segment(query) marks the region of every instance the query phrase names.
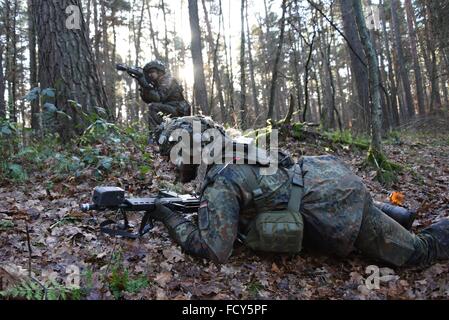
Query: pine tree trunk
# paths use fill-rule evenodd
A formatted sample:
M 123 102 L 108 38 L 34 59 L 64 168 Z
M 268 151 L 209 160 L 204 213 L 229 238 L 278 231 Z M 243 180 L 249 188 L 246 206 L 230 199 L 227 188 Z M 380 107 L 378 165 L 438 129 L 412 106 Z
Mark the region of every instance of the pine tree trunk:
M 415 76 L 415 80 L 417 93 L 419 114 L 424 116 L 425 112 L 424 89 L 423 90 L 422 74 L 418 56 L 416 34 L 414 22 L 414 12 L 411 0 L 405 0 L 405 5 L 407 17 L 408 34 L 410 39 L 411 52 L 413 59 L 414 70 Z
M 86 23 L 87 35 L 90 40 L 90 27 L 92 11 L 91 10 L 91 0 L 87 0 L 86 9 Z
M 406 61 L 404 55 L 403 49 L 403 45 L 401 39 L 401 33 L 400 24 L 399 20 L 398 13 L 400 9 L 400 5 L 399 1 L 392 1 L 391 9 L 392 23 L 393 31 L 395 39 L 395 44 L 400 75 L 402 82 L 405 99 L 406 109 L 408 113 L 408 118 L 411 118 L 415 116 L 415 109 L 413 100 L 411 92 L 411 87 L 407 68 L 406 67 Z
M 8 104 L 9 118 L 12 122 L 17 123 L 17 112 L 16 108 L 17 98 L 17 32 L 16 28 L 18 5 L 17 0 L 14 0 L 14 4 L 12 8 L 10 1 L 7 1 L 7 20 L 8 22 L 6 26 L 9 40 L 7 40 L 7 70 L 6 74 L 8 78 Z
M 270 94 L 270 98 L 269 102 L 267 120 L 271 120 L 273 116 L 273 112 L 275 101 L 275 97 L 276 93 L 277 83 L 279 72 L 279 67 L 282 51 L 284 41 L 285 25 L 285 20 L 287 5 L 287 0 L 282 0 L 282 16 L 280 22 L 280 33 L 278 45 L 276 53 L 275 63 L 274 61 L 272 76 Z
M 246 129 L 247 114 L 246 105 L 246 77 L 245 64 L 246 66 L 245 59 L 245 22 L 245 0 L 241 0 L 241 24 L 240 59 L 240 113 L 239 117 L 240 121 L 240 128 Z
M 117 112 L 117 101 L 116 90 L 117 74 L 114 69 L 112 71 L 110 81 L 111 82 L 110 87 L 113 92 L 110 99 L 110 105 L 114 115 L 119 115 L 119 112 Z M 117 61 L 117 35 L 115 23 L 112 23 L 112 33 L 113 37 L 111 57 L 111 68 L 112 68 L 116 65 Z M 111 17 L 113 22 L 115 19 L 116 11 L 114 7 L 112 7 Z
M 321 74 L 322 85 L 321 85 L 323 93 L 324 101 L 324 108 L 322 113 L 321 118 L 323 125 L 324 130 L 334 129 L 335 119 L 334 115 L 335 105 L 335 94 L 333 90 L 332 85 L 333 77 L 330 64 L 330 45 L 327 39 L 327 34 L 323 32 L 320 38 L 320 49 L 322 61 L 320 62 L 322 63 Z M 323 19 L 320 20 L 322 30 L 323 28 Z
M 6 107 L 5 98 L 6 80 L 4 76 L 3 65 L 3 45 L 0 44 L 0 119 L 5 118 L 6 116 Z
M 430 54 L 430 64 L 429 69 L 431 85 L 430 111 L 441 108 L 441 98 L 438 78 L 438 74 L 436 50 L 436 46 L 435 44 L 436 40 L 434 36 L 435 32 L 433 25 L 429 1 L 425 0 L 426 15 L 426 22 L 425 26 L 427 47 Z
M 99 23 L 98 4 L 98 0 L 93 0 L 94 18 L 94 44 L 95 60 L 97 65 L 99 66 L 102 64 L 100 51 L 101 33 L 99 27 Z M 101 72 L 101 68 L 99 69 L 100 73 L 101 79 L 104 79 L 104 75 Z
M 246 12 L 246 19 L 247 35 L 248 49 L 249 67 L 249 71 L 251 80 L 251 84 L 253 100 L 256 122 L 260 113 L 260 107 L 258 99 L 258 93 L 255 79 L 254 62 L 252 52 L 251 30 L 250 30 L 248 18 L 248 7 L 247 5 Z
M 56 0 L 52 1 L 42 0 L 32 0 L 36 12 L 35 19 L 39 48 L 39 81 L 42 88 L 54 88 L 56 95 L 52 101 L 58 109 L 73 117 L 70 121 L 64 118 L 58 132 L 66 143 L 75 133 L 81 133 L 84 125 L 76 110 L 68 101 L 73 100 L 80 104 L 85 112 L 92 113 L 96 112 L 95 107 L 103 108 L 107 113 L 110 120 L 112 118 L 104 88 L 101 82 L 87 35 L 83 16 L 80 22 L 81 29 L 67 29 L 65 10 L 69 5 L 81 6 L 79 0 Z
M 207 39 L 209 43 L 210 54 L 213 58 L 213 77 L 217 90 L 222 120 L 224 123 L 226 118 L 225 113 L 225 104 L 223 94 L 223 86 L 221 78 L 218 67 L 218 53 L 221 35 L 222 15 L 221 8 L 221 4 L 220 2 L 219 25 L 219 34 L 218 32 L 216 43 L 214 41 L 211 27 L 205 0 L 202 0 L 202 5 L 205 16 L 206 25 L 207 29 Z M 211 97 L 212 102 L 213 97 Z
M 315 111 L 311 110 L 309 118 L 310 119 L 306 118 L 305 122 L 309 120 L 309 119 L 313 122 L 319 122 L 320 118 L 320 116 L 322 113 L 322 97 L 320 87 L 320 85 L 319 85 L 321 81 L 319 72 L 316 67 L 315 67 L 312 72 L 313 76 L 311 83 L 312 91 L 316 92 L 317 98 L 315 102 L 316 106 Z
M 166 10 L 165 4 L 164 0 L 161 0 L 161 6 L 163 14 L 164 26 L 164 47 L 165 55 L 164 57 L 165 63 L 169 64 L 169 48 L 168 31 L 167 27 Z
M 28 0 L 28 10 L 29 42 L 29 48 L 30 70 L 30 87 L 34 88 L 38 87 L 37 58 L 36 45 L 36 30 L 33 17 L 36 13 L 33 8 L 33 4 L 31 0 Z M 40 124 L 39 120 L 39 116 L 40 108 L 39 99 L 36 99 L 31 102 L 31 126 L 32 130 L 36 133 L 40 130 L 39 126 Z
M 305 66 L 304 79 L 304 89 L 305 99 L 304 108 L 302 116 L 302 121 L 306 123 L 308 109 L 309 109 L 310 102 L 309 87 L 309 81 L 310 65 L 312 60 L 313 48 L 316 35 L 314 31 L 311 42 L 307 44 L 308 46 L 308 54 Z
M 201 109 L 204 114 L 209 115 L 210 111 L 208 104 L 207 92 L 205 80 L 203 59 L 202 55 L 201 32 L 199 22 L 198 9 L 198 5 L 197 0 L 189 0 L 189 16 L 191 32 L 191 47 L 192 57 L 194 69 L 194 84 L 195 100 L 197 104 Z
M 149 22 L 150 33 L 150 37 L 152 42 L 152 49 L 156 59 L 161 60 L 162 60 L 162 57 L 158 50 L 157 43 L 156 35 L 154 30 L 153 25 L 150 3 L 151 3 L 151 0 L 147 0 L 147 6 Z
M 399 126 L 400 122 L 398 104 L 397 86 L 396 81 L 394 75 L 393 60 L 391 56 L 390 42 L 389 38 L 386 25 L 386 21 L 385 8 L 383 3 L 381 1 L 380 17 L 382 24 L 382 32 L 386 51 L 386 55 L 388 64 L 388 73 L 390 90 L 391 112 L 391 116 L 392 120 L 390 123 L 394 126 Z
M 228 50 L 230 52 L 231 44 L 228 45 L 226 37 L 226 32 L 223 32 L 223 40 L 224 44 L 225 60 L 226 61 L 225 66 L 226 71 L 227 91 L 226 89 L 227 97 L 227 103 L 229 106 L 229 114 L 235 114 L 234 95 L 233 77 L 232 66 L 232 56 L 228 55 Z M 223 27 L 223 31 L 225 30 L 224 18 L 223 13 L 222 0 L 219 0 L 220 12 L 220 16 Z M 225 121 L 231 120 L 227 116 Z
M 353 118 L 355 118 L 357 122 L 352 124 L 356 132 L 364 132 L 369 125 L 369 116 L 370 112 L 369 97 L 369 86 L 367 70 L 363 60 L 364 54 L 364 50 L 359 36 L 357 31 L 352 4 L 350 0 L 340 0 L 340 7 L 342 15 L 344 31 L 345 35 L 349 42 L 349 43 L 353 50 L 349 50 L 351 65 L 352 80 L 356 89 L 359 104 L 355 105 L 355 109 L 353 111 Z
M 375 156 L 382 154 L 382 143 L 381 139 L 382 131 L 382 112 L 380 88 L 379 68 L 378 64 L 377 55 L 369 34 L 363 12 L 361 0 L 353 0 L 353 5 L 355 17 L 357 24 L 360 37 L 368 63 L 369 85 L 371 97 L 371 130 L 372 134 L 371 147 Z

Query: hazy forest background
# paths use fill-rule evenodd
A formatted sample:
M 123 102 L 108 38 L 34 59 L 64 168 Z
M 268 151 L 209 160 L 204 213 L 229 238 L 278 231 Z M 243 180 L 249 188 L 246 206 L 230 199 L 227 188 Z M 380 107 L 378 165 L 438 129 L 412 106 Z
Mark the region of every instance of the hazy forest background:
M 194 113 L 201 112 L 223 122 L 245 128 L 264 125 L 267 119 L 275 121 L 286 118 L 290 107 L 294 112 L 293 120 L 321 123 L 324 129 L 349 129 L 355 133 L 369 133 L 371 116 L 367 62 L 351 1 L 286 1 L 216 0 L 177 1 L 157 0 L 133 1 L 116 0 L 104 1 L 21 1 L 3 0 L 1 4 L 0 41 L 0 118 L 6 118 L 23 128 L 31 128 L 36 132 L 46 129 L 40 114 L 46 106 L 27 94 L 34 88 L 68 87 L 68 92 L 54 88 L 63 101 L 56 106 L 58 110 L 72 114 L 67 100 L 77 101 L 85 112 L 94 112 L 94 107 L 103 107 L 112 121 L 129 124 L 143 120 L 145 107 L 137 93 L 136 82 L 114 70 L 117 62 L 139 67 L 156 58 L 166 62 L 174 76 L 181 80 L 189 101 L 195 106 Z M 380 76 L 384 132 L 397 128 L 413 120 L 448 109 L 449 47 L 446 17 L 449 12 L 448 1 L 363 1 L 370 35 L 377 53 Z M 71 4 L 81 4 L 83 17 L 82 30 L 74 37 L 62 34 L 54 35 L 63 45 L 56 54 L 48 54 L 59 43 L 49 43 L 50 37 L 70 17 L 63 9 Z M 63 83 L 53 83 L 47 73 L 61 65 L 83 65 L 60 79 Z M 92 89 L 88 81 L 93 74 L 96 80 Z M 78 40 L 83 43 L 66 43 Z M 76 127 L 77 120 L 70 123 Z
M 146 118 L 147 106 L 140 98 L 137 85 L 131 78 L 115 69 L 117 62 L 140 67 L 153 59 L 162 60 L 181 83 L 195 114 L 209 115 L 227 127 L 245 130 L 281 128 L 281 145 L 294 155 L 331 153 L 341 157 L 363 178 L 372 192 L 384 200 L 391 189 L 406 193 L 405 205 L 418 209 L 419 217 L 414 227 L 419 229 L 448 214 L 449 86 L 449 0 L 35 0 L 0 0 L 0 255 L 17 273 L 0 262 L 0 279 L 6 269 L 33 279 L 34 287 L 17 287 L 14 296 L 43 297 L 42 285 L 56 297 L 103 298 L 329 298 L 424 298 L 447 297 L 449 290 L 448 267 L 444 264 L 422 272 L 399 272 L 400 279 L 379 291 L 371 293 L 359 288 L 366 264 L 357 257 L 346 262 L 306 255 L 290 259 L 271 258 L 260 260 L 246 251 L 240 252 L 226 269 L 218 270 L 211 264 L 197 265 L 174 246 L 168 245 L 162 228 L 156 228 L 155 236 L 141 246 L 122 240 L 117 247 L 114 240 L 98 235 L 97 220 L 79 211 L 79 203 L 88 202 L 92 187 L 101 183 L 118 185 L 135 195 L 153 194 L 166 186 L 188 193 L 190 187 L 177 185 L 171 169 L 158 158 L 154 145 L 149 147 Z M 81 268 L 86 279 L 81 290 L 74 291 L 63 286 L 65 268 L 74 263 Z M 56 272 L 59 282 L 50 281 L 48 270 Z M 204 280 L 199 286 L 191 277 Z

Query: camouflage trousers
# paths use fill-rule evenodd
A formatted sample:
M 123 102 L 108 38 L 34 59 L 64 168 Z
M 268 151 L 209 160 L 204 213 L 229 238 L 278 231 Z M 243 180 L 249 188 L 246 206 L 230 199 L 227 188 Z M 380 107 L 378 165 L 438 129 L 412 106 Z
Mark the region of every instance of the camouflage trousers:
M 178 117 L 189 116 L 191 111 L 190 105 L 185 101 L 179 101 L 180 102 L 157 103 L 153 103 L 149 104 L 149 111 L 148 118 L 150 129 L 151 131 L 163 122 L 163 116 L 168 115 L 174 117 Z
M 355 247 L 360 250 L 363 254 L 395 266 L 417 266 L 422 267 L 427 266 L 433 263 L 437 260 L 449 259 L 449 219 L 444 220 L 424 230 L 419 234 L 414 234 L 405 229 L 398 223 L 385 214 L 373 204 L 371 200 L 367 202 L 363 219 L 359 235 L 355 243 Z

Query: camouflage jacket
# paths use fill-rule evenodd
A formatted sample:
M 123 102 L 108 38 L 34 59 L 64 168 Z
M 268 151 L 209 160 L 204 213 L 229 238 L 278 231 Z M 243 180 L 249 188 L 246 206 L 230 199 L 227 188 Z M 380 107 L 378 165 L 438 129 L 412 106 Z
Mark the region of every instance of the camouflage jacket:
M 169 74 L 165 74 L 160 78 L 158 82 L 154 84 L 154 88 L 140 88 L 141 94 L 142 99 L 147 103 L 153 103 L 151 102 L 160 103 L 167 103 L 171 102 L 184 101 L 183 90 L 182 86 L 178 82 L 178 81 Z
M 212 178 L 202 194 L 197 225 L 177 215 L 166 223 L 172 237 L 187 253 L 212 260 L 217 263 L 225 263 L 231 255 L 234 243 L 240 233 L 245 234 L 246 228 L 259 211 L 285 209 L 288 204 L 291 186 L 291 169 L 280 168 L 274 175 L 263 175 L 259 174 L 260 166 L 250 165 L 257 178 L 258 187 L 262 189 L 264 195 L 255 202 L 253 196 L 253 186 L 248 185 L 247 170 L 242 170 L 242 165 L 233 164 L 228 166 L 218 174 L 223 165 L 215 165 L 208 171 L 208 176 Z M 305 157 L 301 159 L 304 179 L 304 190 L 301 209 L 304 221 L 304 242 L 339 256 L 345 256 L 354 249 L 354 243 L 358 235 L 366 205 L 370 198 L 369 194 L 361 180 L 342 163 L 334 157 L 328 156 Z

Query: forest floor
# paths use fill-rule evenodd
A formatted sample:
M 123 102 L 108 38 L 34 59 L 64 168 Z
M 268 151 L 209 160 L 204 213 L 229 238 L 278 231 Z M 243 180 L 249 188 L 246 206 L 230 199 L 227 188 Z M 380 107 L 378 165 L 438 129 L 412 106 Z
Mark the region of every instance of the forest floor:
M 92 179 L 67 178 L 62 180 L 47 171 L 31 173 L 28 183 L 4 183 L 0 188 L 0 280 L 3 276 L 3 284 L 27 277 L 30 266 L 36 283 L 47 284 L 53 278 L 63 282 L 79 268 L 81 272 L 81 289 L 76 296 L 83 299 L 342 299 L 447 299 L 449 295 L 449 267 L 447 263 L 436 264 L 426 269 L 389 269 L 378 262 L 366 259 L 356 253 L 344 260 L 306 251 L 301 255 L 293 257 L 278 255 L 257 255 L 242 247 L 237 247 L 228 263 L 220 268 L 207 261 L 193 258 L 183 253 L 170 239 L 162 225 L 158 224 L 150 233 L 138 241 L 110 237 L 99 232 L 98 223 L 106 218 L 103 213 L 81 213 L 78 204 L 88 202 L 93 188 L 99 183 Z M 389 192 L 398 190 L 406 195 L 405 205 L 418 210 L 418 217 L 412 229 L 417 232 L 437 220 L 449 216 L 449 135 L 432 136 L 414 133 L 400 134 L 400 138 L 386 141 L 385 149 L 389 159 L 402 165 L 404 169 L 399 175 L 397 183 L 388 188 L 382 187 L 374 178 L 376 172 L 363 166 L 366 152 L 342 145 L 299 142 L 290 137 L 283 144 L 294 156 L 330 153 L 341 157 L 365 182 L 376 199 L 385 201 Z M 106 178 L 100 185 L 118 185 L 126 188 L 132 196 L 154 195 L 161 185 L 166 185 L 174 181 L 172 167 L 156 159 L 152 163 L 154 172 L 141 179 L 131 173 L 119 173 Z M 383 278 L 378 289 L 369 290 L 364 283 L 374 271 L 366 268 L 377 264 L 382 275 L 391 275 Z

